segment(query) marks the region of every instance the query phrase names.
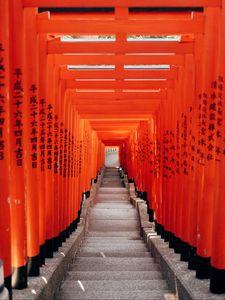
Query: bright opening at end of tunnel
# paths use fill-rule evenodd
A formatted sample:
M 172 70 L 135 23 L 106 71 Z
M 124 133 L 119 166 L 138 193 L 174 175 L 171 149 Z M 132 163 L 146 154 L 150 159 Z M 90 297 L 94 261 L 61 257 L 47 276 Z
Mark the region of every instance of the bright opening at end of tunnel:
M 119 165 L 119 147 L 117 146 L 109 146 L 105 147 L 105 166 L 108 167 L 118 167 Z

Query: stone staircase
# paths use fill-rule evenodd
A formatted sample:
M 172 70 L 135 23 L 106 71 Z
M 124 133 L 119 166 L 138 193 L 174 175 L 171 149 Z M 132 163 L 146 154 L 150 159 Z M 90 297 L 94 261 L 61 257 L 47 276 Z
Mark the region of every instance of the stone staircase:
M 127 190 L 123 186 L 117 169 L 113 168 L 106 168 L 103 178 L 102 183 L 97 195 L 96 203 L 89 213 L 88 227 L 88 231 L 74 262 L 67 276 L 60 289 L 57 299 L 89 299 L 93 300 L 130 299 L 154 300 L 161 299 L 172 300 L 176 299 L 174 295 L 168 289 L 167 283 L 162 277 L 158 264 L 154 262 L 139 234 L 140 230 L 138 217 L 136 209 L 130 204 Z

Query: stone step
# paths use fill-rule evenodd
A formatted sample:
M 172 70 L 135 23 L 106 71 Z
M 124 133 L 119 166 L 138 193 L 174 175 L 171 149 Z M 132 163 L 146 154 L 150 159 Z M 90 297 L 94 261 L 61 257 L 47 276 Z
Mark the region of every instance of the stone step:
M 119 210 L 126 209 L 130 209 L 135 210 L 132 205 L 128 201 L 127 203 L 125 202 L 119 202 L 119 201 L 115 203 L 116 202 L 111 202 L 112 200 L 111 201 L 103 202 L 98 202 L 95 206 L 95 208 L 104 208 L 112 210 L 117 209 L 121 209 Z
M 85 237 L 84 242 L 85 240 L 94 241 L 112 241 L 117 242 L 118 240 L 118 244 L 120 242 L 126 241 L 143 240 L 141 236 L 139 235 L 138 235 L 135 237 L 123 236 L 115 237 L 111 236 L 113 237 L 103 237 L 99 236 L 93 237 L 95 236 L 89 236 L 88 233 Z
M 96 206 L 90 211 L 89 215 L 93 213 L 101 213 L 101 214 L 105 212 L 105 213 L 112 214 L 116 214 L 116 209 L 117 211 L 117 213 L 123 214 L 124 217 L 126 214 L 127 213 L 133 213 L 136 219 L 138 215 L 138 214 L 136 210 L 134 208 L 130 207 L 129 203 L 127 203 L 126 206 L 122 207 L 116 208 L 112 210 L 111 208 L 105 207 L 100 207 Z
M 118 185 L 118 187 L 122 185 L 122 182 L 119 180 L 110 180 L 104 179 L 106 180 L 102 180 L 101 185 L 101 186 L 106 185 L 104 184 L 115 186 L 113 185 Z
M 127 266 L 132 265 L 132 267 L 142 265 L 154 264 L 154 259 L 151 257 L 141 257 L 137 258 L 131 257 L 127 258 L 111 257 L 77 257 L 75 263 L 75 264 L 79 264 L 83 266 L 86 265 L 90 265 L 93 267 L 103 266 L 104 265 L 106 267 L 111 266 L 109 267 L 117 265 L 118 266 L 123 265 L 124 267 Z
M 134 262 L 133 264 L 113 263 L 109 264 L 105 263 L 106 259 L 100 258 L 102 261 L 102 263 L 95 263 L 97 264 L 91 263 L 83 263 L 82 265 L 76 262 L 71 266 L 71 270 L 78 271 L 129 271 L 133 272 L 140 271 L 159 271 L 160 269 L 158 264 L 152 263 L 139 262 L 135 264 Z M 122 259 L 117 258 L 120 260 Z
M 133 245 L 143 245 L 143 241 L 141 240 L 134 240 L 128 241 L 130 240 L 124 241 L 120 241 L 116 240 L 114 241 L 110 240 L 100 241 L 93 241 L 89 239 L 85 239 L 82 244 L 83 245 L 101 245 L 99 246 L 108 245 L 123 245 L 128 247 Z
M 105 280 L 103 281 L 112 280 L 151 280 L 162 279 L 162 275 L 160 271 L 138 271 L 131 273 L 133 272 L 127 271 L 119 271 L 121 272 L 115 271 L 87 271 L 89 272 L 83 271 L 69 271 L 68 274 L 68 280 L 94 280 L 98 281 Z
M 128 192 L 126 188 L 118 187 L 111 188 L 109 187 L 100 187 L 98 191 L 98 194 L 118 194 L 116 195 L 120 194 L 124 194 L 128 195 Z
M 105 199 L 101 198 L 103 199 L 95 199 L 99 202 L 98 203 L 102 204 L 100 203 L 107 203 L 105 204 L 110 203 L 112 203 L 113 200 L 113 203 L 118 204 L 116 203 L 121 204 L 130 205 L 130 201 L 129 201 L 125 199 L 120 198 L 116 199 L 107 198 Z
M 116 231 L 121 231 L 119 232 L 126 231 L 124 232 L 131 231 L 135 231 L 139 230 L 139 225 L 138 221 L 128 220 L 90 220 L 88 224 L 88 228 L 93 231 L 107 232 Z
M 105 232 L 89 230 L 91 229 L 89 227 L 87 234 L 88 236 L 97 237 L 124 237 L 131 238 L 135 239 L 140 237 L 140 236 L 139 232 L 135 231 L 109 231 Z
M 58 299 L 67 300 L 104 300 L 108 299 L 109 300 L 133 300 L 131 299 L 138 300 L 160 300 L 164 299 L 169 300 L 175 300 L 175 299 L 174 295 L 170 293 L 171 292 L 166 290 L 160 291 L 144 291 L 140 290 L 130 291 L 97 291 L 83 292 L 82 290 L 79 292 L 74 293 L 70 290 L 65 291 L 61 295 L 60 294 Z
M 94 280 L 75 280 L 77 281 L 71 280 L 66 281 L 62 284 L 61 289 L 62 291 L 73 290 L 73 293 L 82 291 L 86 292 L 97 291 L 132 291 L 139 290 L 143 291 L 158 290 L 168 290 L 167 284 L 165 280 L 158 280 L 155 279 L 151 280 L 120 280 L 122 281 L 115 280 L 117 281 L 111 280 L 104 281 Z
M 121 179 L 118 175 L 118 173 L 110 172 L 109 173 L 105 173 L 103 179 L 112 179 L 116 178 L 117 179 Z
M 86 252 L 88 253 L 81 252 L 77 252 L 79 253 L 75 256 L 78 257 L 104 257 L 102 256 L 109 257 L 151 257 L 151 254 L 148 252 L 136 252 L 138 251 L 130 252 L 125 251 L 123 252 L 112 252 L 106 251 L 108 252 Z
M 113 181 L 123 182 L 123 178 L 122 180 L 119 176 L 118 178 L 118 175 L 112 176 L 114 175 L 107 175 L 102 178 L 102 183 L 104 181 L 115 182 Z
M 133 252 L 137 251 L 142 252 L 146 252 L 146 246 L 142 245 L 130 245 L 128 250 L 128 248 L 127 245 L 111 245 L 107 246 L 101 245 L 103 246 L 98 245 L 94 246 L 87 245 L 82 245 L 80 249 L 85 252 L 105 252 L 103 253 L 112 252 Z
M 108 242 L 110 241 L 103 242 L 99 242 L 85 241 L 82 243 L 82 247 L 114 247 L 129 247 L 138 246 L 142 246 L 146 248 L 142 241 L 124 242 L 118 243 L 120 242 Z
M 101 199 L 103 198 L 115 200 L 114 199 L 122 198 L 124 200 L 129 200 L 129 195 L 126 193 L 124 192 L 123 194 L 122 192 L 120 193 L 111 194 L 104 191 L 104 192 L 97 194 L 96 199 Z
M 125 213 L 125 215 L 129 213 L 129 214 L 133 214 L 136 219 L 137 215 L 138 215 L 136 210 L 130 207 L 119 208 L 112 210 L 109 208 L 101 208 L 95 207 L 90 211 L 89 216 L 92 214 L 109 214 L 116 215 L 120 214 L 124 216 Z
M 93 219 L 96 220 L 124 220 L 124 215 L 126 216 L 126 220 L 135 220 L 135 219 L 137 216 L 137 212 L 133 211 L 134 210 L 128 211 L 129 210 L 121 211 L 114 209 L 115 210 L 104 209 L 99 209 L 99 211 L 91 211 L 89 215 L 89 220 Z
M 118 188 L 116 187 L 121 187 L 124 185 L 120 182 L 110 182 L 104 181 L 106 182 L 102 181 L 100 186 L 103 187 L 108 187 L 112 188 L 113 187 Z
M 96 200 L 100 199 L 98 200 L 103 199 L 112 199 L 110 200 L 114 201 L 114 199 L 119 199 L 121 198 L 123 200 L 127 200 L 128 202 L 129 198 L 129 195 L 125 193 L 116 194 L 102 193 L 101 194 L 97 194 L 96 199 Z

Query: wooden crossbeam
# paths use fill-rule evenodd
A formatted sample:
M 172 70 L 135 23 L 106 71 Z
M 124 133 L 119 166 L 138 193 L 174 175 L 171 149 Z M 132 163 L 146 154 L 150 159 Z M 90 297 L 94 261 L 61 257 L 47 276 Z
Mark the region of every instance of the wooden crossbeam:
M 122 81 L 117 80 L 113 81 L 82 81 L 68 80 L 66 86 L 69 90 L 74 88 L 79 89 L 151 89 L 168 88 L 172 88 L 174 85 L 174 81 L 170 80 L 164 80 L 136 81 L 128 81 L 120 80 Z
M 175 35 L 191 33 L 202 33 L 204 29 L 204 18 L 199 18 L 192 20 L 185 20 L 179 19 L 175 20 L 165 19 L 160 20 L 156 19 L 148 20 L 100 20 L 94 21 L 90 20 L 81 20 L 59 19 L 46 19 L 42 17 L 37 19 L 37 29 L 38 33 L 60 34 L 83 35 L 92 35 L 96 34 L 99 35 L 104 34 L 109 35 L 118 33 L 131 34 L 136 34 L 171 35 Z
M 176 79 L 177 77 L 177 72 L 176 68 L 174 68 L 170 70 L 86 70 L 79 71 L 75 70 L 68 70 L 64 67 L 61 71 L 61 79 L 69 80 L 80 79 L 115 79 L 113 78 L 118 79 L 118 78 L 123 79 Z
M 135 92 L 79 92 L 73 91 L 73 97 L 77 99 L 92 99 L 90 100 L 100 99 L 104 100 L 115 99 L 160 99 L 165 97 L 166 93 L 164 90 L 163 91 L 157 92 L 145 92 L 141 91 Z
M 98 130 L 105 130 L 103 131 L 112 130 L 119 130 L 117 129 L 125 130 L 129 130 L 136 129 L 138 125 L 136 124 L 131 124 L 125 125 L 120 123 L 118 124 L 111 124 L 108 126 L 102 124 L 96 125 L 91 124 L 92 129 L 97 131 Z
M 139 111 L 148 108 L 157 107 L 160 102 L 161 101 L 154 102 L 156 101 L 150 101 L 147 103 L 138 103 L 131 105 L 132 104 L 127 104 L 119 103 L 118 105 L 107 103 L 107 102 L 99 104 L 93 103 L 76 103 L 76 102 L 73 104 L 77 106 L 75 107 L 82 109 L 92 110 L 94 111 L 99 109 L 108 111 L 106 110 L 110 109 L 111 111 L 118 110 L 134 110 Z M 140 106 L 141 104 L 141 108 Z
M 101 54 L 108 53 L 146 53 L 174 53 L 178 54 L 193 53 L 194 49 L 194 42 L 165 42 L 167 41 L 159 42 L 138 41 L 132 42 L 126 42 L 122 43 L 118 42 L 61 42 L 60 39 L 53 40 L 49 41 L 47 46 L 48 54 L 53 54 L 76 53 L 103 53 Z
M 136 105 L 149 104 L 149 102 L 154 103 L 159 103 L 160 99 L 127 99 L 111 100 L 107 100 L 107 102 L 106 103 L 105 99 L 79 99 L 73 98 L 72 100 L 74 104 L 77 103 L 75 104 L 89 105 L 94 104 L 98 106 L 99 105 L 103 105 L 107 103 L 107 105 L 118 105 L 122 104 L 129 105 Z
M 157 106 L 155 105 L 156 106 L 141 108 L 143 109 L 137 109 L 137 107 L 132 109 L 122 108 L 120 109 L 119 107 L 116 111 L 114 107 L 106 109 L 98 107 L 96 107 L 92 109 L 84 108 L 80 108 L 76 106 L 75 106 L 79 114 L 91 114 L 95 115 L 96 114 L 100 115 L 101 114 L 107 117 L 113 113 L 114 114 L 119 115 L 136 114 L 134 113 L 141 114 L 150 114 L 155 112 L 158 107 L 158 104 Z M 109 111 L 111 108 L 111 112 Z
M 55 64 L 64 65 L 117 65 L 115 64 L 124 65 L 142 65 L 146 64 L 161 65 L 165 64 L 174 65 L 184 65 L 184 59 L 183 55 L 55 55 Z
M 171 1 L 165 0 L 138 0 L 140 1 L 134 0 L 90 0 L 88 1 L 80 0 L 27 0 L 22 0 L 23 5 L 26 7 L 218 7 L 222 5 L 222 1 L 220 0 L 169 0 Z
M 124 141 L 125 140 L 117 140 L 115 139 L 111 140 L 103 139 L 102 142 L 105 146 L 122 146 Z
M 91 119 L 96 118 L 100 120 L 101 119 L 106 119 L 104 118 L 110 119 L 114 119 L 116 118 L 117 120 L 122 119 L 132 119 L 136 118 L 140 120 L 145 120 L 149 118 L 151 118 L 154 113 L 153 111 L 152 113 L 146 112 L 145 114 L 135 113 L 123 113 L 125 112 L 120 113 L 108 112 L 108 114 L 102 113 L 82 113 L 80 112 L 81 119 L 82 118 L 87 119 Z

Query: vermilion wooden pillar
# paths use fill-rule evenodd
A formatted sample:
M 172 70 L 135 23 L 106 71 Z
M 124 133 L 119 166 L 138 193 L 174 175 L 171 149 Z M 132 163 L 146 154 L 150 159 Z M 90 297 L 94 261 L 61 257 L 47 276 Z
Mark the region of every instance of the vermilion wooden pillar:
M 190 126 L 190 114 L 191 116 L 190 107 L 194 100 L 194 92 L 195 86 L 194 79 L 194 71 L 195 67 L 192 53 L 185 55 L 184 83 L 184 92 L 182 100 L 182 110 L 183 116 L 182 120 L 183 126 L 182 135 L 183 135 L 181 147 L 182 151 L 181 153 L 182 157 L 182 168 L 181 173 L 183 185 L 182 204 L 182 214 L 181 247 L 181 260 L 188 261 L 189 257 L 189 233 L 190 227 L 189 227 L 192 217 L 190 214 L 192 202 L 190 197 L 192 190 L 190 184 L 191 177 L 189 167 L 190 165 L 189 154 L 191 150 L 189 146 L 189 134 L 191 129 Z
M 59 158 L 59 132 L 60 124 L 59 126 L 60 119 L 60 115 L 61 109 L 60 104 L 61 100 L 60 95 L 61 90 L 59 88 L 60 84 L 60 80 L 59 75 L 60 75 L 60 71 L 59 67 L 54 65 L 53 68 L 53 79 L 54 77 L 53 86 L 53 102 L 54 106 L 53 123 L 53 133 L 52 140 L 53 138 L 52 158 L 52 162 L 53 182 L 54 188 L 53 190 L 54 208 L 54 251 L 57 251 L 59 246 L 59 232 L 60 234 L 59 227 L 59 172 L 59 168 L 58 164 Z
M 46 251 L 46 217 L 45 219 L 46 214 L 46 210 L 45 206 L 46 200 L 46 181 L 45 181 L 47 169 L 47 162 L 46 158 L 47 156 L 46 151 L 47 151 L 46 147 L 47 137 L 46 132 L 47 128 L 46 117 L 47 112 L 46 93 L 46 70 L 47 66 L 46 43 L 47 39 L 45 34 L 44 36 L 43 34 L 38 36 L 38 41 L 39 55 L 38 59 L 39 63 L 39 74 L 38 78 L 39 84 L 39 137 L 38 141 L 39 151 L 38 162 L 40 174 L 38 177 L 39 202 L 39 231 L 40 253 L 40 263 L 41 265 L 45 263 Z
M 9 13 L 10 5 L 9 1 L 1 0 L 0 3 L 1 10 L 0 11 L 0 27 L 5 29 L 0 31 L 0 171 L 0 184 L 1 188 L 0 199 L 0 234 L 1 238 L 0 257 L 3 262 L 5 282 L 6 287 L 7 287 L 11 293 L 11 246 L 10 211 L 10 186 L 9 153 L 10 146 L 9 143 L 9 136 L 8 132 L 9 124 L 9 96 L 8 98 L 9 90 Z
M 39 191 L 37 182 L 40 175 L 38 161 L 39 151 L 38 147 L 39 125 L 38 121 L 39 109 L 38 73 L 38 53 L 37 44 L 36 25 L 37 9 L 27 8 L 24 11 L 25 23 L 24 21 L 25 40 L 24 63 L 25 76 L 24 81 L 25 92 L 24 113 L 24 134 L 25 138 L 24 140 L 25 172 L 26 205 L 27 242 L 28 270 L 28 276 L 39 276 L 40 259 L 39 255 L 40 251 L 39 234 Z
M 181 198 L 182 193 L 181 170 L 181 161 L 182 157 L 181 153 L 182 123 L 182 109 L 183 89 L 184 79 L 183 75 L 184 71 L 181 65 L 178 69 L 178 78 L 175 83 L 176 110 L 175 117 L 175 151 L 176 155 L 175 164 L 176 165 L 174 183 L 176 187 L 174 198 L 175 212 L 175 217 L 176 219 L 174 231 L 175 236 L 174 239 L 174 249 L 175 253 L 181 253 L 181 248 L 182 214 L 182 202 Z
M 52 56 L 48 56 L 47 61 L 47 66 L 46 73 L 47 71 L 46 84 L 46 143 L 46 175 L 46 194 L 45 209 L 46 215 L 45 213 L 46 231 L 46 257 L 51 258 L 53 257 L 55 236 L 54 228 L 55 222 L 54 209 L 55 205 L 54 200 L 54 196 L 53 163 L 54 135 L 53 136 L 54 117 L 54 79 L 53 75 L 54 67 L 54 61 Z
M 225 114 L 224 107 L 224 96 L 225 68 L 225 39 L 224 41 L 225 33 L 225 1 L 222 1 L 222 6 L 221 13 L 219 21 L 220 29 L 218 33 L 219 35 L 219 41 L 218 62 L 217 66 L 218 72 L 218 78 L 214 81 L 218 83 L 215 90 L 217 97 L 217 122 L 217 132 L 220 132 L 221 134 L 217 136 L 217 140 L 216 145 L 217 149 L 216 158 L 216 171 L 218 174 L 218 179 L 215 185 L 217 191 L 214 203 L 213 223 L 212 236 L 212 249 L 210 265 L 211 265 L 210 282 L 210 288 L 211 292 L 220 294 L 225 292 L 225 233 L 224 229 L 225 225 L 225 216 L 224 193 L 225 164 L 224 139 L 224 130 L 222 134 L 221 129 L 224 129 L 224 118 Z M 222 117 L 222 125 L 220 121 Z
M 194 270 L 196 269 L 196 263 L 197 241 L 197 225 L 198 205 L 198 201 L 202 194 L 201 182 L 202 182 L 201 170 L 199 169 L 198 152 L 197 154 L 201 133 L 201 128 L 199 125 L 199 91 L 201 88 L 202 76 L 201 63 L 202 59 L 203 35 L 199 34 L 195 36 L 195 49 L 194 53 L 195 69 L 194 83 L 195 85 L 194 96 L 194 100 L 191 106 L 192 108 L 191 119 L 190 147 L 189 151 L 190 159 L 189 173 L 190 187 L 191 191 L 189 194 L 190 207 L 189 214 L 189 257 L 188 268 Z
M 59 120 L 59 191 L 58 189 L 59 197 L 59 227 L 60 232 L 59 237 L 59 244 L 60 246 L 64 240 L 65 242 L 64 221 L 64 195 L 63 191 L 64 187 L 63 166 L 64 152 L 64 116 L 63 118 L 64 110 L 64 100 L 65 92 L 66 88 L 64 80 L 60 80 L 59 87 L 59 100 L 58 107 L 60 115 Z
M 210 261 L 212 245 L 212 231 L 213 211 L 215 195 L 215 180 L 217 180 L 215 169 L 215 162 L 213 158 L 211 158 L 211 151 L 209 145 L 214 146 L 214 141 L 210 141 L 210 135 L 215 133 L 211 128 L 210 114 L 212 113 L 211 109 L 211 105 L 214 100 L 211 97 L 212 91 L 211 86 L 213 81 L 216 76 L 216 64 L 217 58 L 218 36 L 214 34 L 219 30 L 218 24 L 219 16 L 219 8 L 207 8 L 205 15 L 206 19 L 205 32 L 203 44 L 203 51 L 202 68 L 203 66 L 202 92 L 200 96 L 201 112 L 201 132 L 199 168 L 202 169 L 200 174 L 203 186 L 199 186 L 201 194 L 198 200 L 197 251 L 196 278 L 209 278 L 210 274 Z
M 21 1 L 15 0 L 11 1 L 9 10 L 10 14 L 10 29 L 9 33 L 10 47 L 10 99 L 10 171 L 11 169 L 10 178 L 11 210 L 12 246 L 12 265 L 13 269 L 12 280 L 12 285 L 14 288 L 21 289 L 27 287 L 27 257 L 26 234 L 25 194 L 24 183 L 24 156 L 25 152 L 24 145 L 24 101 L 26 101 L 24 97 L 24 80 L 23 57 L 23 53 L 24 49 L 23 45 L 24 39 L 24 34 L 23 30 L 24 26 L 24 16 Z

